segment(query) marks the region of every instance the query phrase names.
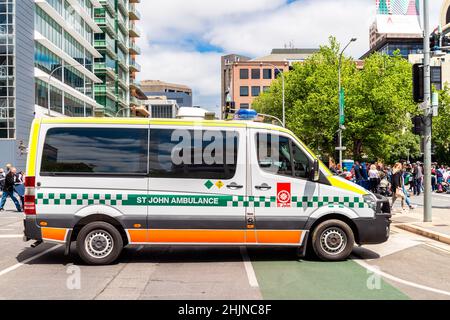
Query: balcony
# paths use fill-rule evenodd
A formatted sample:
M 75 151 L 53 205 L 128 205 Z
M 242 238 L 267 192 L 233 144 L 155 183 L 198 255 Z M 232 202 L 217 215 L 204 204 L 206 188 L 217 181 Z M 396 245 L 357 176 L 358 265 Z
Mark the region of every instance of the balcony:
M 134 23 L 130 23 L 129 26 L 129 36 L 132 37 L 137 38 L 135 37 L 140 37 L 141 34 L 139 29 L 138 29 Z
M 124 15 L 128 16 L 128 11 L 125 3 L 124 0 L 117 0 L 119 10 L 121 10 L 121 11 Z
M 117 81 L 120 87 L 121 86 L 124 90 L 128 90 L 129 87 L 126 81 L 127 80 L 125 80 L 121 78 L 117 77 Z
M 100 4 L 102 4 L 102 6 L 108 10 L 111 15 L 114 15 L 115 13 L 115 4 L 114 0 L 99 0 Z
M 95 64 L 94 63 L 95 73 L 102 74 L 106 73 L 110 75 L 111 77 L 115 77 L 115 72 L 114 68 L 107 66 L 108 65 L 104 62 L 97 62 Z
M 95 48 L 100 51 L 101 51 L 105 50 L 109 55 L 111 57 L 114 59 L 116 56 L 115 49 L 113 45 L 109 42 L 105 40 L 95 40 L 94 43 Z
M 130 4 L 129 7 L 129 19 L 132 20 L 139 20 L 141 19 L 141 15 L 140 14 L 137 10 L 135 6 L 135 5 Z
M 103 96 L 105 95 L 109 97 L 114 100 L 115 100 L 116 97 L 114 88 L 111 87 L 104 84 L 96 84 L 94 88 L 95 96 Z
M 140 64 L 139 64 L 133 59 L 130 60 L 130 64 L 129 66 L 130 72 L 139 72 L 141 71 L 141 67 Z
M 105 16 L 97 16 L 95 17 L 95 21 L 102 30 L 107 32 L 110 36 L 114 38 L 115 36 L 114 20 L 111 18 L 105 12 Z
M 135 55 L 139 55 L 141 54 L 141 50 L 136 44 L 136 43 L 130 41 L 129 49 L 130 53 L 131 54 Z
M 122 31 L 125 35 L 128 32 L 127 23 L 126 19 L 123 19 L 119 13 L 117 16 L 117 20 L 118 26 Z

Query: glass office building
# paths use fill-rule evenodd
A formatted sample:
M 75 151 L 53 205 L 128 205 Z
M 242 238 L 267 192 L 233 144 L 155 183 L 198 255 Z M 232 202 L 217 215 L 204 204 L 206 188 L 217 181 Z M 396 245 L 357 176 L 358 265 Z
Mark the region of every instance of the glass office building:
M 94 9 L 101 6 L 98 0 L 35 0 L 34 30 L 35 36 L 34 64 L 35 76 L 35 101 L 37 112 L 48 113 L 47 107 L 50 99 L 51 114 L 80 117 L 93 116 L 97 105 L 94 95 L 94 84 L 102 82 L 94 73 L 94 59 L 102 56 L 94 47 L 94 32 L 102 32 L 94 20 Z M 50 85 L 50 97 L 47 93 Z
M 135 74 L 141 70 L 136 60 L 136 56 L 140 54 L 140 49 L 136 44 L 135 39 L 141 35 L 136 27 L 135 22 L 141 18 L 136 6 L 139 0 L 100 0 L 102 7 L 95 9 L 95 20 L 103 32 L 95 34 L 95 47 L 103 56 L 95 59 L 95 73 L 103 82 L 95 85 L 95 96 L 97 103 L 102 106 L 96 109 L 97 115 L 113 117 L 116 116 L 125 116 L 129 115 L 129 108 L 136 99 L 135 95 L 135 91 L 139 89 L 135 81 Z
M 98 106 L 94 94 L 94 84 L 102 82 L 94 73 L 94 60 L 102 55 L 94 48 L 94 34 L 101 31 L 94 19 L 94 9 L 102 6 L 98 0 L 0 0 L 0 167 L 4 167 L 6 163 L 11 163 L 20 170 L 25 170 L 29 132 L 34 117 L 49 116 L 48 106 L 50 101 L 50 116 L 92 116 Z M 50 86 L 50 95 L 47 93 Z

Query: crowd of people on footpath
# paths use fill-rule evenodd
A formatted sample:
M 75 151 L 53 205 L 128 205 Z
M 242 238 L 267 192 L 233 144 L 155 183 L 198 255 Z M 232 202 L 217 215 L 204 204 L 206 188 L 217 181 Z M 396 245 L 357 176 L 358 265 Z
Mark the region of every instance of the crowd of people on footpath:
M 25 175 L 23 172 L 17 172 L 17 169 L 10 164 L 6 164 L 6 170 L 0 167 L 0 191 L 2 191 L 2 194 L 0 202 L 0 212 L 5 210 L 4 209 L 5 204 L 8 197 L 12 200 L 18 212 L 23 212 L 24 203 L 25 185 L 24 187 Z M 20 201 L 15 197 L 16 193 L 20 200 Z
M 387 197 L 392 197 L 391 209 L 397 200 L 401 201 L 402 210 L 403 214 L 407 209 L 406 205 L 411 209 L 416 208 L 411 202 L 411 195 L 419 196 L 424 190 L 423 180 L 424 178 L 424 168 L 422 163 L 399 162 L 392 166 L 381 163 L 360 163 L 357 160 L 349 171 L 347 167 L 342 169 L 339 164 L 331 164 L 330 169 L 333 173 L 346 179 L 352 181 L 376 194 L 380 194 Z M 439 165 L 435 162 L 432 166 L 432 191 L 438 193 L 450 193 L 450 166 Z

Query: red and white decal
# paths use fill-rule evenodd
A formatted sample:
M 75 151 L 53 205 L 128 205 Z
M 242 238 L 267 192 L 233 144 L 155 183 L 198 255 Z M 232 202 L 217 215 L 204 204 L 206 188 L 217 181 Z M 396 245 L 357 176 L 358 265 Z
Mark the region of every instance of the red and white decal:
M 277 207 L 287 208 L 291 207 L 291 183 L 277 183 Z

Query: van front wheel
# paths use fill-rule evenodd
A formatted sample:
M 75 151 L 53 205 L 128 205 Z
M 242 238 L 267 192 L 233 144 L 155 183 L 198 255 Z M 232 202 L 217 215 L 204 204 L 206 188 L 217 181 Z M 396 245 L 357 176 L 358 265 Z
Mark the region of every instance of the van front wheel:
M 118 230 L 110 224 L 105 222 L 92 222 L 83 227 L 80 231 L 77 237 L 77 252 L 84 262 L 91 265 L 105 265 L 113 263 L 119 256 L 123 248 L 123 240 Z
M 353 249 L 355 240 L 354 239 L 354 235 L 350 227 L 345 222 L 338 220 L 327 220 L 318 225 L 313 232 L 312 239 L 312 246 L 315 253 L 321 260 L 328 261 L 340 261 L 345 259 L 349 256 Z

